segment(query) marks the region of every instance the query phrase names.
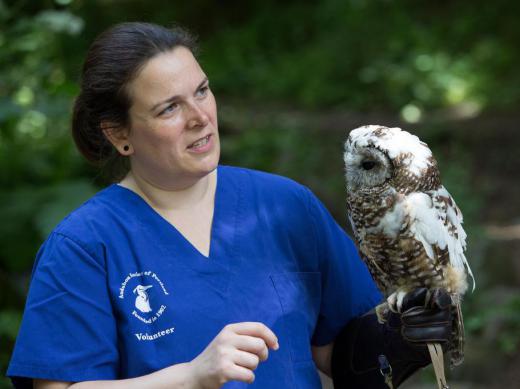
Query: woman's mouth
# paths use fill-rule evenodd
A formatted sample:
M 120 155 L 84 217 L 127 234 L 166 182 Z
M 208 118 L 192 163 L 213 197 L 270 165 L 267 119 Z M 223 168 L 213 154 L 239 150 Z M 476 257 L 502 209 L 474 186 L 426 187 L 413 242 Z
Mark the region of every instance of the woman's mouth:
M 211 141 L 210 143 L 211 138 L 211 134 L 208 135 L 196 141 L 187 147 L 190 150 L 196 152 L 204 152 L 209 150 L 211 146 Z

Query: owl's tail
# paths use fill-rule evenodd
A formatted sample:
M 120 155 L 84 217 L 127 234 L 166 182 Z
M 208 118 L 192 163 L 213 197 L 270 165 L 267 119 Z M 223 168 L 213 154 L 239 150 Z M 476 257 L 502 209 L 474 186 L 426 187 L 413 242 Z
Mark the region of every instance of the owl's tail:
M 461 364 L 464 360 L 464 346 L 465 340 L 463 319 L 461 307 L 461 299 L 459 295 L 452 295 L 453 303 L 453 311 L 454 316 L 452 332 L 453 346 L 450 353 L 450 367 L 452 368 Z

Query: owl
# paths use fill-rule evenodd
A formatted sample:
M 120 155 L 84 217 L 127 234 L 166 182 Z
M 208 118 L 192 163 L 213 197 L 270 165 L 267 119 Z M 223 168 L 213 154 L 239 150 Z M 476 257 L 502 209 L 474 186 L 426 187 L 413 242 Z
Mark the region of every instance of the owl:
M 420 141 L 418 137 L 400 129 L 374 125 L 369 125 L 352 130 L 345 143 L 344 159 L 347 190 L 347 203 L 348 215 L 360 253 L 377 285 L 386 297 L 386 302 L 375 308 L 380 322 L 384 322 L 388 310 L 399 312 L 404 297 L 407 292 L 419 287 L 446 289 L 451 295 L 454 315 L 453 341 L 450 365 L 455 366 L 463 362 L 464 330 L 461 309 L 461 299 L 468 287 L 467 277 L 471 278 L 474 287 L 474 278 L 464 253 L 466 246 L 466 234 L 462 226 L 463 217 L 453 198 L 442 184 L 436 161 L 426 143 Z

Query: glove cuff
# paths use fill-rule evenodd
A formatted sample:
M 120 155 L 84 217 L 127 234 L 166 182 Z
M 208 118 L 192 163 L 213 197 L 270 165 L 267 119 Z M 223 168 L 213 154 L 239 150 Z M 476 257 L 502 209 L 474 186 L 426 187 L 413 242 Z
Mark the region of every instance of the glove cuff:
M 375 312 L 371 311 L 361 317 L 351 320 L 342 330 L 335 340 L 332 355 L 331 369 L 335 388 L 388 389 L 384 377 L 380 371 L 379 356 L 384 355 L 390 364 L 392 371 L 392 381 L 395 388 L 417 370 L 431 363 L 426 345 L 411 345 L 403 339 L 399 328 L 391 328 L 385 324 L 379 324 Z

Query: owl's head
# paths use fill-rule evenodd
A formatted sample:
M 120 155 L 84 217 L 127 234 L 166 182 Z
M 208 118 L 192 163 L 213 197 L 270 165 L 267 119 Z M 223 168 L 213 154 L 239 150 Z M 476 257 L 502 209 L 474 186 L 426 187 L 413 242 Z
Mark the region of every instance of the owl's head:
M 369 125 L 354 129 L 350 133 L 345 143 L 344 159 L 346 172 L 347 190 L 353 191 L 380 187 L 397 176 L 408 178 L 418 182 L 428 169 L 436 164 L 427 145 L 417 137 L 399 128 L 392 128 L 376 125 Z

